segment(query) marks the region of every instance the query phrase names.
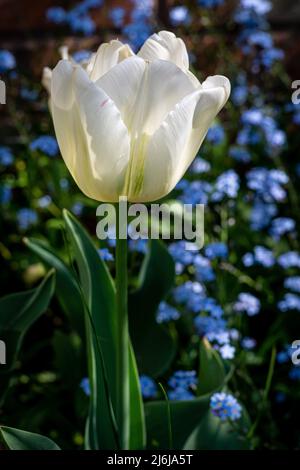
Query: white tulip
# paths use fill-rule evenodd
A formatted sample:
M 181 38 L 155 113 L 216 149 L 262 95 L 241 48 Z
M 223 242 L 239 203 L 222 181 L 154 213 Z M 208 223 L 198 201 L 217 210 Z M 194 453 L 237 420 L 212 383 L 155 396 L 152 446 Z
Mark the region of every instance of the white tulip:
M 64 57 L 51 72 L 47 68 L 44 82 L 50 91 L 50 104 L 55 130 L 62 155 L 72 176 L 81 190 L 89 197 L 99 201 L 117 202 L 120 196 L 126 196 L 130 202 L 145 202 L 160 199 L 171 191 L 184 174 L 196 155 L 214 118 L 225 104 L 230 94 L 230 81 L 225 77 L 216 75 L 208 78 L 201 84 L 189 70 L 188 55 L 183 41 L 170 32 L 162 31 L 147 40 L 136 56 L 129 47 L 116 40 L 101 45 L 97 52 L 83 65 L 76 64 L 63 50 Z

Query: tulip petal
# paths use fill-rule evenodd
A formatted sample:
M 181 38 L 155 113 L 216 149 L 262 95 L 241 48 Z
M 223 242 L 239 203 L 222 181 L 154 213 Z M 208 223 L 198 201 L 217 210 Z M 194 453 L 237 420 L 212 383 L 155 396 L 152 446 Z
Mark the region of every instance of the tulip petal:
M 97 80 L 96 85 L 103 90 L 114 102 L 121 114 L 124 122 L 127 126 L 128 129 L 131 124 L 132 116 L 135 111 L 135 103 L 142 81 L 146 66 L 145 61 L 136 57 L 132 57 L 123 61 L 112 69 L 98 80 Z
M 215 88 L 208 87 L 198 90 L 183 98 L 181 102 L 177 104 L 151 138 L 147 149 L 144 170 L 144 177 L 143 186 L 139 196 L 133 200 L 136 202 L 157 200 L 170 192 L 181 178 L 195 157 L 214 118 L 227 101 L 228 95 L 227 81 L 225 85 L 219 86 Z
M 121 115 L 114 103 L 106 93 L 100 88 L 90 81 L 87 75 L 82 69 L 78 68 L 75 72 L 74 77 L 74 91 L 88 150 L 89 158 L 93 176 L 99 187 L 98 191 L 94 198 L 98 200 L 104 200 L 112 202 L 116 202 L 122 193 L 127 165 L 128 165 L 130 149 L 130 140 L 128 132 L 122 120 Z
M 184 43 L 181 39 L 176 37 L 174 33 L 166 31 L 162 31 L 157 34 L 156 33 L 149 37 L 142 47 L 138 53 L 138 56 L 146 60 L 151 61 L 159 59 L 170 61 L 174 63 L 179 67 L 185 70 L 189 68 L 189 63 L 188 54 Z
M 101 87 L 110 97 L 121 112 L 122 118 L 131 134 L 131 135 L 142 134 L 152 135 L 170 111 L 182 98 L 195 90 L 195 86 L 184 72 L 173 63 L 162 60 L 158 60 L 148 63 L 138 57 L 134 57 L 125 60 L 116 66 L 96 82 L 97 86 Z
M 53 69 L 51 84 L 51 108 L 56 135 L 63 158 L 72 176 L 79 187 L 88 197 L 98 200 L 117 201 L 119 188 L 123 186 L 122 171 L 125 173 L 129 150 L 129 139 L 126 128 L 122 122 L 118 111 L 107 95 L 90 82 L 86 73 L 79 67 L 73 67 L 68 61 L 62 61 Z M 87 104 L 82 106 L 82 96 L 77 97 L 85 91 L 88 97 Z M 95 110 L 90 106 L 92 91 L 96 91 L 93 95 Z M 124 151 L 126 155 L 124 160 L 120 161 L 120 154 Z M 114 138 L 109 137 L 112 129 L 114 129 Z M 89 86 L 94 87 L 88 94 L 87 90 Z M 89 107 L 89 116 L 84 115 Z M 78 106 L 77 99 L 81 105 L 82 109 Z M 99 132 L 95 127 L 99 126 Z
M 72 81 L 72 77 L 74 68 L 70 61 L 63 59 L 65 60 L 60 60 L 52 72 L 51 85 L 51 98 L 54 103 L 62 109 L 66 110 L 71 108 L 73 103 L 74 99 L 72 88 L 70 85 Z
M 95 81 L 108 72 L 112 68 L 119 63 L 129 57 L 135 55 L 129 46 L 117 40 L 113 40 L 109 43 L 103 43 L 98 49 L 97 53 L 92 57 L 91 62 L 87 67 L 91 81 Z

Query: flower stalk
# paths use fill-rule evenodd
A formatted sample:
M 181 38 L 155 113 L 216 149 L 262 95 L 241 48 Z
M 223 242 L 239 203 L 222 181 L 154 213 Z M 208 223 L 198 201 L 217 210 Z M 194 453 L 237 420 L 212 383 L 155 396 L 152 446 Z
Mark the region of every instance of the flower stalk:
M 117 393 L 116 414 L 120 436 L 120 440 L 122 449 L 128 449 L 129 423 L 129 373 L 128 369 L 129 351 L 128 316 L 128 292 L 127 269 L 127 238 L 122 238 L 122 233 L 127 233 L 127 220 L 120 217 L 120 206 L 123 202 L 117 203 L 116 232 L 116 294 L 117 316 Z

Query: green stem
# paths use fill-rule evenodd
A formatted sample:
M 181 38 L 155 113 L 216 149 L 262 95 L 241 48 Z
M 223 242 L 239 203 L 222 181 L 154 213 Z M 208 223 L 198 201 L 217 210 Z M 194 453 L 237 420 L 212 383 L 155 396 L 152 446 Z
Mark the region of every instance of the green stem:
M 129 427 L 129 383 L 128 362 L 129 344 L 128 321 L 128 292 L 127 269 L 127 239 L 120 238 L 120 230 L 127 228 L 127 220 L 123 221 L 119 221 L 120 208 L 118 203 L 117 207 L 116 242 L 116 291 L 117 313 L 117 393 L 116 414 L 120 436 L 121 445 L 123 449 L 128 449 Z

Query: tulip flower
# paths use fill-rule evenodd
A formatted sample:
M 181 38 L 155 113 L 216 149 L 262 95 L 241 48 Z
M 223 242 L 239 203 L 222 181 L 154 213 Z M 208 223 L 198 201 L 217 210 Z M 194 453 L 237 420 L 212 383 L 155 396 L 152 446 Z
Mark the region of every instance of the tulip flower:
M 168 194 L 182 177 L 196 155 L 212 122 L 228 99 L 230 92 L 230 82 L 226 77 L 217 75 L 209 77 L 202 83 L 189 71 L 189 63 L 187 51 L 183 41 L 170 32 L 162 31 L 150 36 L 136 56 L 129 46 L 115 40 L 101 45 L 91 59 L 82 64 L 75 63 L 64 50 L 64 57 L 52 71 L 45 69 L 44 83 L 50 92 L 50 106 L 55 129 L 62 156 L 72 176 L 79 187 L 87 196 L 98 201 L 117 202 L 120 196 L 126 196 L 129 202 L 145 202 L 157 200 Z

